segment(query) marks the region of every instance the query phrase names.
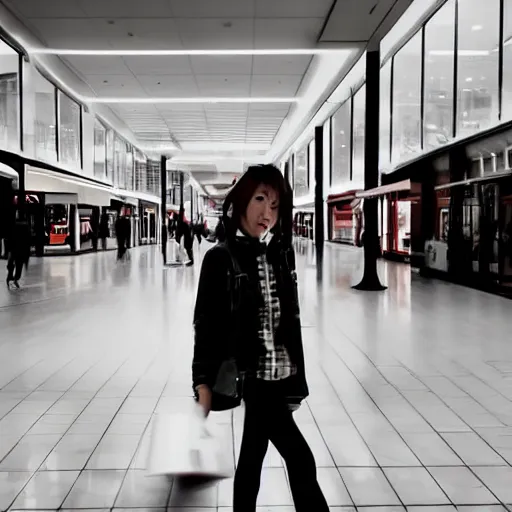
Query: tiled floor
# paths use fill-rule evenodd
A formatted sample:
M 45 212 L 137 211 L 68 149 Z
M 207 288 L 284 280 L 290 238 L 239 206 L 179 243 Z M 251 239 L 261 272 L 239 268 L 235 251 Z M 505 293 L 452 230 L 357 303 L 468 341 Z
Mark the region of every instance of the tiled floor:
M 303 243 L 298 246 L 304 332 L 311 397 L 295 415 L 316 456 L 319 478 L 332 510 L 374 512 L 451 512 L 498 512 L 512 509 L 512 312 L 510 301 L 437 281 L 426 281 L 411 273 L 406 265 L 381 264 L 380 272 L 390 289 L 382 294 L 354 292 L 350 286 L 361 272 L 361 253 L 351 249 L 329 246 L 326 250 L 323 280 L 318 282 L 311 246 Z M 0 510 L 133 510 L 205 512 L 230 511 L 232 481 L 190 489 L 161 477 L 147 477 L 145 471 L 151 439 L 151 418 L 156 414 L 179 410 L 190 405 L 191 316 L 199 268 L 163 269 L 157 247 L 133 249 L 131 262 L 116 266 L 113 253 L 33 260 L 21 291 L 0 290 Z M 293 512 L 285 468 L 276 450 L 271 448 L 266 458 L 259 501 L 261 512 Z M 231 433 L 231 412 L 211 418 L 228 431 L 238 452 L 243 411 L 235 411 Z

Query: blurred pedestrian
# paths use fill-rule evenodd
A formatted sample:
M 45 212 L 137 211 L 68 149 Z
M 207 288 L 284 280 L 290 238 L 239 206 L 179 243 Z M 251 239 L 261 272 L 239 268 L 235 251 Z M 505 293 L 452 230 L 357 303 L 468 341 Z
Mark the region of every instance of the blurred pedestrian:
M 102 249 L 105 251 L 107 248 L 107 239 L 110 237 L 109 218 L 108 214 L 104 212 L 101 216 L 100 220 L 99 229 L 99 237 L 101 240 Z
M 193 242 L 192 229 L 188 222 L 185 219 L 184 209 L 180 209 L 180 212 L 177 220 L 176 233 L 176 240 L 181 246 L 182 239 L 184 246 L 185 250 L 189 259 L 186 263 L 187 266 L 192 266 L 194 263 L 193 246 Z
M 6 280 L 7 285 L 9 288 L 12 281 L 16 288 L 20 288 L 19 281 L 22 276 L 23 266 L 27 267 L 30 258 L 31 242 L 30 229 L 27 221 L 17 220 L 13 226 L 10 235 L 7 240 L 8 261 L 7 266 L 8 274 Z

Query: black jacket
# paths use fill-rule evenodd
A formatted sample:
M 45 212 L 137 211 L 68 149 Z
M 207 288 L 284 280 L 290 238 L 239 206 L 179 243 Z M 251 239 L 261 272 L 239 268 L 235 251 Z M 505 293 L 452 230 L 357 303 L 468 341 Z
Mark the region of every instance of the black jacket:
M 260 328 L 259 310 L 263 300 L 258 273 L 257 257 L 260 250 L 266 250 L 268 262 L 274 267 L 281 307 L 280 323 L 276 335 L 276 343 L 284 345 L 297 369 L 297 374 L 289 379 L 287 392 L 292 402 L 300 401 L 308 396 L 308 388 L 306 380 L 299 307 L 293 248 L 280 233 L 274 237 L 268 247 L 253 239 L 235 237 L 229 227 L 229 220 L 226 215 L 229 205 L 228 200 L 225 206 L 226 241 L 215 246 L 207 252 L 204 258 L 200 276 L 194 315 L 195 340 L 193 364 L 193 387 L 203 383 L 213 388 L 222 361 L 235 357 L 239 369 L 250 374 L 256 370 L 260 355 L 265 349 L 258 335 Z M 242 273 L 248 276 L 240 282 L 240 295 L 234 319 L 232 315 L 232 278 L 233 268 L 231 256 L 236 259 Z

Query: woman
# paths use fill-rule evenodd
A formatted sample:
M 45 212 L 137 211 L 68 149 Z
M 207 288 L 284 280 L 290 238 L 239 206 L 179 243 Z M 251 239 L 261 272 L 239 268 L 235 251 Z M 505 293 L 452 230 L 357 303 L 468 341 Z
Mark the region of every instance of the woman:
M 290 188 L 277 168 L 266 165 L 250 167 L 228 194 L 224 204 L 224 223 L 226 240 L 209 250 L 205 256 L 201 272 L 194 316 L 195 344 L 193 367 L 193 382 L 197 400 L 208 416 L 210 410 L 224 410 L 238 405 L 243 397 L 246 409 L 241 450 L 235 477 L 233 512 L 255 512 L 263 461 L 270 441 L 274 444 L 286 462 L 294 502 L 297 511 L 322 512 L 329 509 L 317 481 L 315 461 L 310 449 L 293 419 L 292 412 L 308 394 L 305 372 L 293 252 L 291 247 L 292 231 L 292 196 Z

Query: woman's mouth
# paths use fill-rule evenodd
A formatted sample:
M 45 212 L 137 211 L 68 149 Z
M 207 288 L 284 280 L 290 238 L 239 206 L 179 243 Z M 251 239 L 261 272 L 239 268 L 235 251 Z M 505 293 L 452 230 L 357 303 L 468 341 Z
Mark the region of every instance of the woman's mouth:
M 263 229 L 266 231 L 268 229 L 268 225 L 263 223 L 259 223 L 258 225 Z

